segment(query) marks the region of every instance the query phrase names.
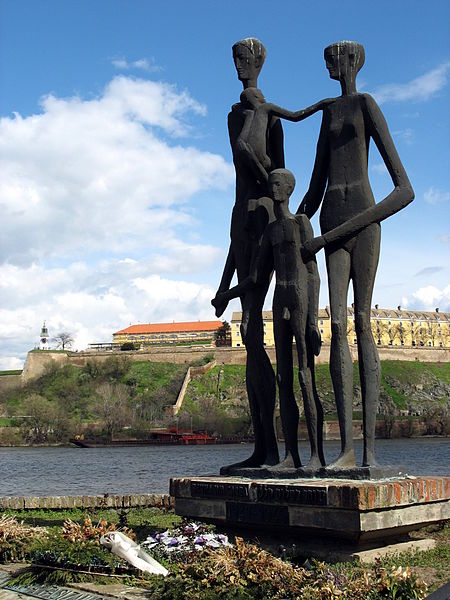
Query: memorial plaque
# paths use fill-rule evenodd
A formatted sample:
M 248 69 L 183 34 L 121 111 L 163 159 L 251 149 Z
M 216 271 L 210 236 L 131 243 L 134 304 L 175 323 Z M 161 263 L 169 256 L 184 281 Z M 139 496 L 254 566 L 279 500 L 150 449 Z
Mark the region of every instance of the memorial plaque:
M 226 498 L 237 499 L 248 499 L 249 495 L 249 489 L 248 484 L 243 484 L 235 483 L 237 484 L 208 482 L 195 482 L 191 482 L 191 493 L 192 497 L 201 498 L 218 498 L 222 499 Z
M 320 489 L 302 486 L 303 487 L 284 485 L 270 485 L 260 484 L 257 488 L 257 500 L 259 501 L 292 504 L 297 504 L 313 506 L 327 506 L 327 488 Z
M 278 525 L 289 525 L 289 511 L 287 506 L 272 505 L 252 503 L 240 503 L 226 502 L 226 517 L 227 521 L 233 522 L 259 524 Z

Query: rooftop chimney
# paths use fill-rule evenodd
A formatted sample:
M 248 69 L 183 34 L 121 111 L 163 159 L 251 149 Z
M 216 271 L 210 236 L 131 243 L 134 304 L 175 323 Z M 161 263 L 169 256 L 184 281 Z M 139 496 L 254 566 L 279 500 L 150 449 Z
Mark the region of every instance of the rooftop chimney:
M 439 307 L 436 307 L 435 310 L 437 314 L 439 311 Z
M 378 311 L 379 305 L 377 304 L 375 304 L 375 309 L 377 309 Z
M 397 311 L 401 311 L 401 305 L 398 305 L 397 309 L 399 310 Z

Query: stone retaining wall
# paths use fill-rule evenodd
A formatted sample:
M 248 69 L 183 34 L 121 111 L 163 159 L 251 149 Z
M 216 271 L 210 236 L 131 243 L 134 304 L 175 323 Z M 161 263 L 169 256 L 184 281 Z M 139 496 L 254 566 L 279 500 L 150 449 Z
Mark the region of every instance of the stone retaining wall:
M 146 494 L 112 495 L 106 494 L 102 496 L 59 496 L 37 497 L 0 497 L 0 511 L 5 510 L 50 509 L 66 509 L 79 508 L 83 509 L 104 508 L 146 508 L 150 507 L 161 508 L 173 508 L 173 498 L 165 494 Z
M 144 351 L 119 352 L 120 355 L 125 355 L 134 361 L 163 362 L 178 364 L 188 364 L 212 355 L 217 364 L 246 365 L 246 353 L 245 348 L 215 347 L 193 347 L 161 347 L 149 348 Z M 106 352 L 91 351 L 81 352 L 58 352 L 47 351 L 28 353 L 22 376 L 24 382 L 41 375 L 44 371 L 47 364 L 55 363 L 59 365 L 71 364 L 77 366 L 85 366 L 88 360 L 97 360 L 103 362 L 113 355 L 112 351 Z M 379 356 L 381 360 L 398 360 L 428 362 L 450 362 L 450 349 L 438 348 L 416 348 L 378 347 Z M 316 364 L 328 363 L 330 354 L 330 344 L 323 344 L 320 355 L 315 360 Z M 267 347 L 266 351 L 272 364 L 276 364 L 275 347 Z M 350 350 L 353 360 L 357 360 L 357 345 L 350 345 Z M 297 365 L 297 356 L 294 350 L 294 361 Z

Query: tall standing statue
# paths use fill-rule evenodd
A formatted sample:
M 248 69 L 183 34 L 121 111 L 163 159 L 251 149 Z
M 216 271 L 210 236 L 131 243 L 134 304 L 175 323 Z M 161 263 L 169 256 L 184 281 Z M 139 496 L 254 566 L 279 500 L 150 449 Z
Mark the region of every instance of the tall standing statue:
M 380 243 L 380 222 L 408 205 L 414 198 L 414 192 L 395 148 L 384 118 L 376 102 L 370 95 L 357 93 L 355 77 L 365 62 L 364 46 L 356 42 L 344 41 L 327 46 L 324 53 L 327 68 L 331 78 L 340 81 L 343 94 L 324 109 L 314 168 L 309 188 L 298 210 L 311 218 L 322 203 L 320 222 L 322 235 L 304 243 L 304 251 L 313 254 L 325 246 L 330 301 L 332 337 L 331 342 L 330 368 L 336 401 L 341 437 L 341 452 L 333 467 L 351 467 L 355 465 L 352 430 L 353 377 L 352 361 L 347 340 L 347 299 L 349 283 L 352 279 L 354 295 L 355 319 L 363 409 L 363 431 L 364 439 L 363 466 L 375 465 L 374 443 L 377 405 L 380 385 L 380 363 L 370 324 L 370 310 L 375 276 L 378 263 Z M 374 140 L 393 181 L 394 190 L 376 205 L 368 178 L 368 154 L 370 137 Z
M 229 135 L 236 175 L 236 194 L 231 221 L 230 246 L 217 294 L 229 289 L 235 271 L 240 282 L 249 275 L 251 264 L 256 258 L 265 226 L 274 219 L 272 204 L 267 198 L 259 200 L 267 195 L 267 182 L 255 173 L 242 146 L 241 133 L 244 127 L 246 116 L 246 107 L 240 102 L 233 106 L 228 116 Z M 275 374 L 264 348 L 262 311 L 270 279 L 266 285 L 245 292 L 241 298 L 242 314 L 241 335 L 247 351 L 246 376 L 247 391 L 254 431 L 255 443 L 253 454 L 247 459 L 229 467 L 256 467 L 263 464 L 274 465 L 280 461 L 274 426 L 275 392 Z M 266 50 L 260 41 L 254 38 L 246 38 L 233 45 L 233 57 L 238 77 L 244 89 L 257 87 L 257 80 L 266 56 Z M 273 117 L 267 121 L 265 155 L 268 159 L 267 170 L 284 167 L 283 132 L 279 118 Z M 221 314 L 226 306 L 222 306 L 216 313 Z M 226 466 L 222 472 L 228 471 Z

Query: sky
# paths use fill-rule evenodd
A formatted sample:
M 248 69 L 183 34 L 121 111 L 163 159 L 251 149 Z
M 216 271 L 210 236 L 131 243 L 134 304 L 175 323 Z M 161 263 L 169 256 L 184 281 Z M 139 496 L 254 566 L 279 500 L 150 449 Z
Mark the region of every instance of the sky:
M 215 319 L 210 302 L 218 286 L 229 243 L 229 226 L 234 197 L 234 175 L 226 123 L 231 104 L 238 102 L 241 89 L 232 60 L 231 45 L 244 37 L 259 37 L 269 53 L 258 82 L 267 100 L 296 111 L 322 98 L 340 96 L 339 83 L 328 78 L 322 50 L 332 42 L 348 39 L 363 43 L 367 60 L 357 79 L 358 90 L 374 95 L 384 113 L 399 154 L 415 191 L 415 202 L 382 224 L 382 249 L 372 303 L 387 307 L 450 311 L 450 203 L 449 150 L 450 4 L 444 0 L 306 2 L 302 0 L 271 1 L 165 0 L 0 0 L 0 201 L 2 220 L 0 243 L 0 369 L 20 369 L 28 351 L 39 343 L 39 331 L 45 319 L 51 337 L 64 330 L 74 334 L 74 349 L 85 349 L 90 342 L 111 342 L 113 333 L 131 324 Z M 284 123 L 286 166 L 294 173 L 297 182 L 290 207 L 295 210 L 307 189 L 312 170 L 320 123 L 319 113 L 299 124 Z M 376 202 L 392 191 L 392 182 L 372 142 L 369 158 L 369 174 Z M 320 307 L 329 304 L 323 251 L 317 256 L 321 278 Z M 234 300 L 223 317 L 229 320 L 240 304 Z M 318 218 L 313 218 L 313 229 L 319 234 Z

